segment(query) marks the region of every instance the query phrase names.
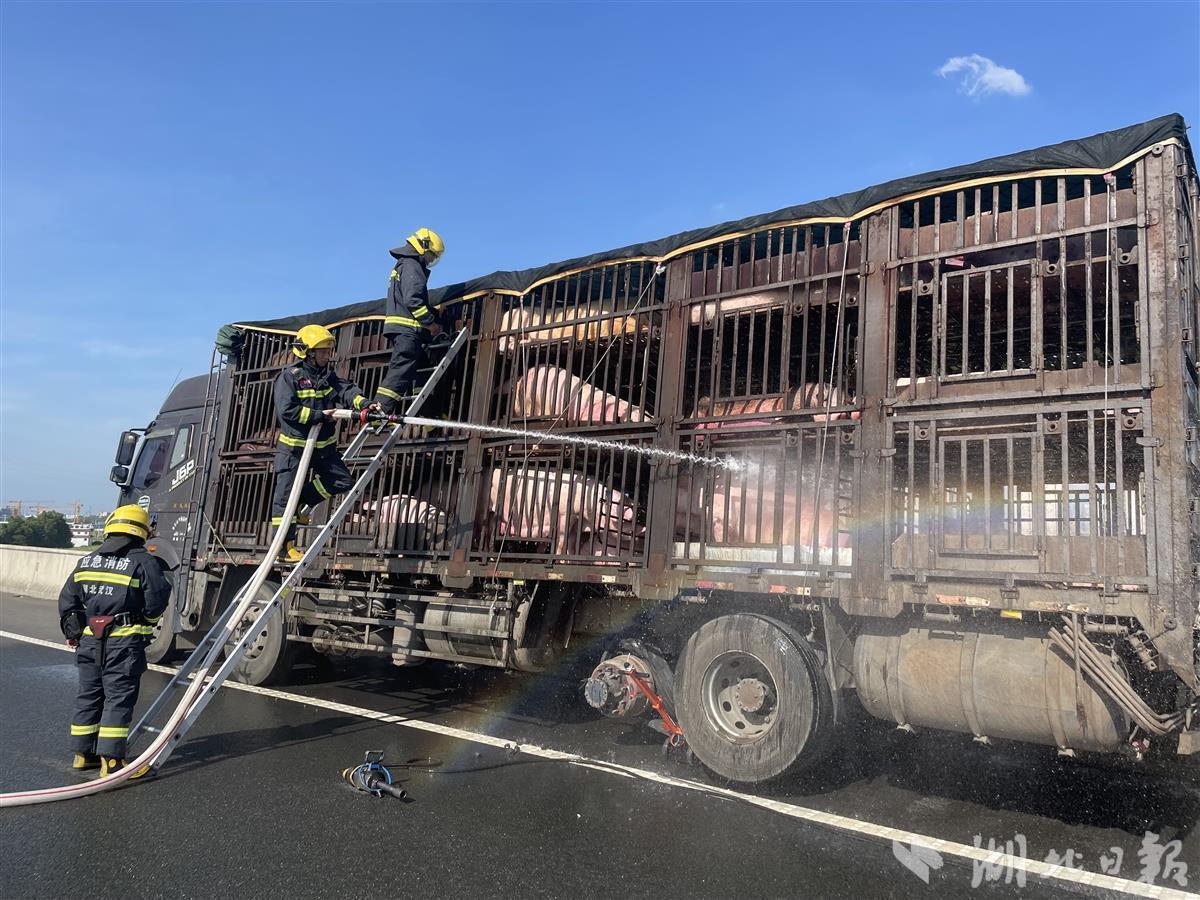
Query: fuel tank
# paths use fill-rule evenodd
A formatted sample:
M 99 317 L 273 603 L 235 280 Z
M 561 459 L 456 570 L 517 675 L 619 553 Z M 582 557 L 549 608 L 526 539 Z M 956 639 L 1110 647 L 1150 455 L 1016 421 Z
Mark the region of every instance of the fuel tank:
M 895 622 L 871 622 L 855 642 L 853 671 L 860 700 L 871 715 L 903 725 L 920 726 L 1055 746 L 1061 749 L 1113 752 L 1124 743 L 1130 731 L 1128 717 L 1082 675 L 1077 684 L 1074 668 L 1044 638 L 1028 630 L 950 625 L 944 628 Z

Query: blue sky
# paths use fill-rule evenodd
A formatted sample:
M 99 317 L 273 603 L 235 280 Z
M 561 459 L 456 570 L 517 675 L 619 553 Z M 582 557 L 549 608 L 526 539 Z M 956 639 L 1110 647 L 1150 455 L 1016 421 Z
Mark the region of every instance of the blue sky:
M 0 4 L 0 498 L 110 508 L 115 493 L 106 476 L 120 429 L 147 424 L 174 378 L 206 371 L 212 335 L 223 322 L 296 313 L 381 296 L 389 269 L 388 250 L 419 225 L 437 228 L 449 245 L 434 284 L 504 269 L 521 268 L 855 189 L 884 180 L 1115 128 L 1174 111 L 1199 121 L 1198 4 L 689 4 L 21 3 Z

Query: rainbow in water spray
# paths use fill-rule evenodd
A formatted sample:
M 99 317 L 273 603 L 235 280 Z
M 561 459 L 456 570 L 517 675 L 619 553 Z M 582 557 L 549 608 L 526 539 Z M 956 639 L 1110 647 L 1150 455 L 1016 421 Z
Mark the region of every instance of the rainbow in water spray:
M 401 418 L 405 424 L 426 427 L 467 430 L 500 436 L 544 442 L 564 443 L 636 454 L 647 457 L 719 468 L 731 471 L 741 471 L 744 463 L 732 458 L 706 456 L 659 448 L 544 431 L 516 429 L 410 416 L 405 416 Z

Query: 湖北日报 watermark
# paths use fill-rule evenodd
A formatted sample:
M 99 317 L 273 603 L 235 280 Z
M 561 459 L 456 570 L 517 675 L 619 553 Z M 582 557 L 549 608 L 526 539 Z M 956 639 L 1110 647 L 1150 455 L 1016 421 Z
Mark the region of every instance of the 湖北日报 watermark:
M 973 840 L 974 847 L 987 853 L 985 858 L 972 860 L 972 889 L 987 883 L 1002 883 L 1025 887 L 1029 873 L 1027 840 L 1024 834 L 1017 834 L 1006 840 L 987 839 L 986 846 L 982 835 L 976 834 Z M 1137 881 L 1149 884 L 1172 883 L 1184 888 L 1188 886 L 1188 864 L 1180 859 L 1183 843 L 1179 840 L 1162 841 L 1157 833 L 1147 831 L 1136 854 Z M 931 871 L 943 868 L 943 858 L 941 852 L 917 842 L 906 844 L 900 841 L 892 841 L 893 854 L 901 864 L 926 884 L 930 883 Z M 1103 875 L 1131 877 L 1135 867 L 1133 859 L 1126 865 L 1124 849 L 1114 846 L 1100 853 L 1095 865 Z M 1068 848 L 1064 850 L 1050 849 L 1041 861 L 1050 866 L 1085 871 L 1085 857 L 1078 850 Z M 1054 870 L 1038 872 L 1041 878 L 1053 877 Z

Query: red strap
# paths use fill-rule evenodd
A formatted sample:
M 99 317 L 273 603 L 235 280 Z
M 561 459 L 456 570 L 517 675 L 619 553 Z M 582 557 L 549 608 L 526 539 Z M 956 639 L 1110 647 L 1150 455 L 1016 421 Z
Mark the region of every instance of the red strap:
M 636 672 L 631 670 L 627 673 L 637 686 L 645 695 L 654 709 L 661 719 L 667 732 L 671 746 L 678 747 L 682 745 L 684 739 L 682 730 L 673 720 L 665 708 L 665 705 L 661 699 Z

